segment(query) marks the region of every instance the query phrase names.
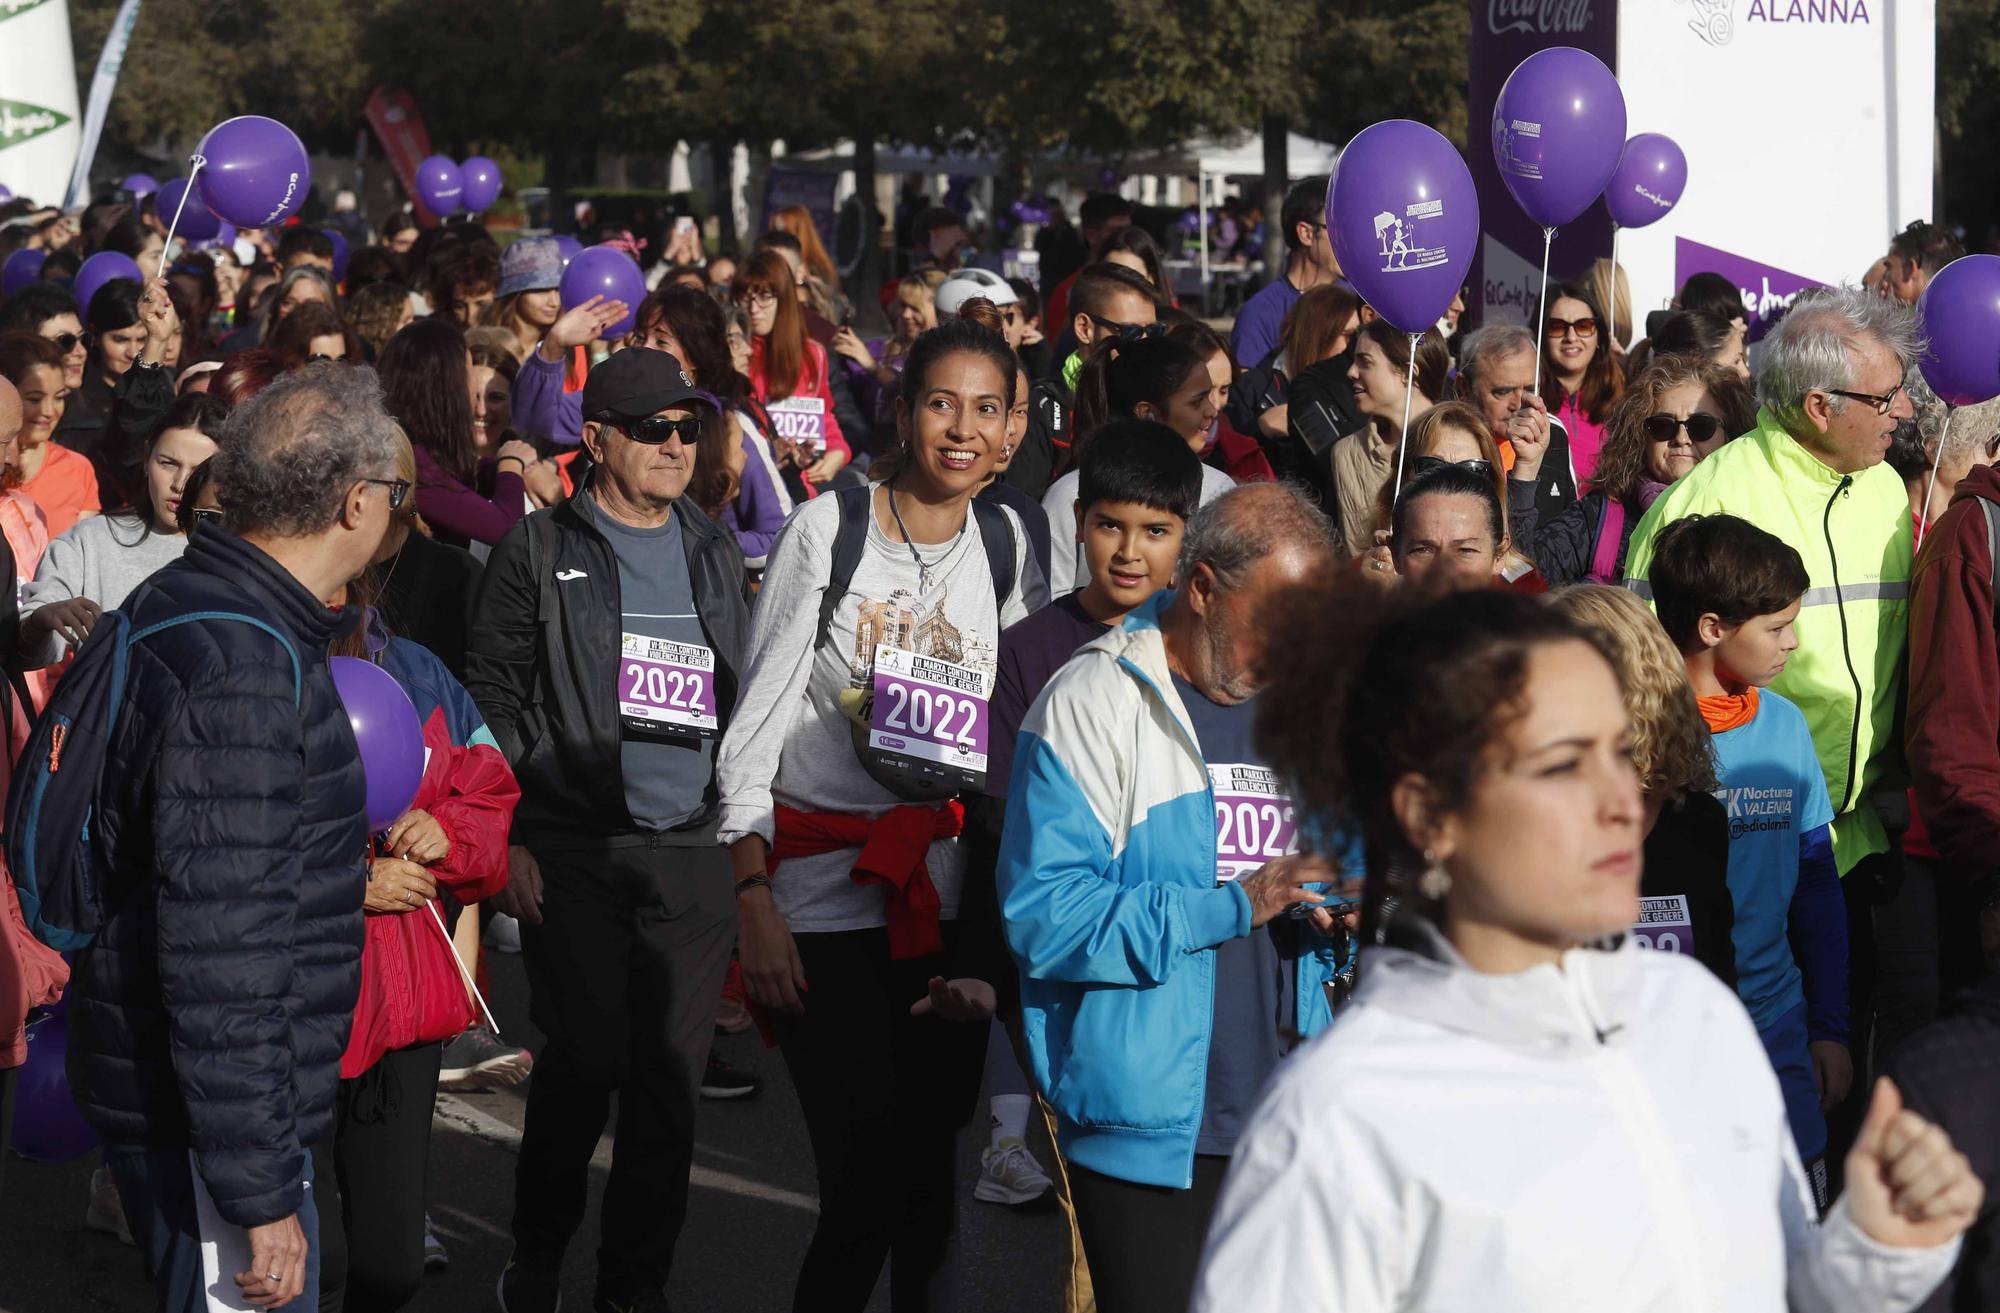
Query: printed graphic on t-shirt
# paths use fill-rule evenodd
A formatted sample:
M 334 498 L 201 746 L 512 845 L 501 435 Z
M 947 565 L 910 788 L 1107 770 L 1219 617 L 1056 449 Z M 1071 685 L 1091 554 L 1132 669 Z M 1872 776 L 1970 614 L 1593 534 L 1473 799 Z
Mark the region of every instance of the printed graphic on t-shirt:
M 864 598 L 859 607 L 849 664 L 851 680 L 840 696 L 841 711 L 867 730 L 869 747 L 922 774 L 948 774 L 970 787 L 982 786 L 987 763 L 989 704 L 997 667 L 997 649 L 981 635 L 964 633 L 945 616 L 942 600 L 928 606 L 910 591 L 898 589 L 885 601 Z
M 1691 955 L 1694 951 L 1694 933 L 1688 900 L 1685 895 L 1642 897 L 1639 921 L 1629 934 L 1640 947 Z
M 1794 789 L 1788 786 L 1759 787 L 1755 786 L 1726 787 L 1715 789 L 1714 796 L 1725 805 L 1731 840 L 1737 840 L 1749 834 L 1771 831 L 1791 831 L 1794 824 Z
M 1277 773 L 1267 767 L 1244 763 L 1207 764 L 1213 790 L 1217 837 L 1217 884 L 1226 883 L 1251 874 L 1271 860 L 1297 852 L 1297 829 L 1294 805 L 1282 789 Z

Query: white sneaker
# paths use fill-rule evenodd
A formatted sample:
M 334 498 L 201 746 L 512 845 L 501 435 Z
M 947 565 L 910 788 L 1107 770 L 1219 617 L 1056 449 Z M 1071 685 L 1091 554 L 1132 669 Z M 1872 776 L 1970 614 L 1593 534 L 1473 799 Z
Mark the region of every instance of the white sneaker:
M 489 920 L 483 934 L 483 942 L 487 948 L 502 954 L 519 954 L 521 950 L 520 928 L 517 919 L 502 913 L 494 913 Z
M 1041 1168 L 1022 1140 L 1010 1136 L 982 1151 L 982 1170 L 973 1192 L 975 1200 L 1016 1207 L 1040 1203 L 1053 1197 L 1053 1182 Z
M 84 1219 L 87 1228 L 117 1236 L 122 1243 L 133 1246 L 135 1242 L 126 1220 L 121 1200 L 111 1173 L 107 1167 L 100 1165 L 92 1171 L 90 1186 L 90 1194 Z

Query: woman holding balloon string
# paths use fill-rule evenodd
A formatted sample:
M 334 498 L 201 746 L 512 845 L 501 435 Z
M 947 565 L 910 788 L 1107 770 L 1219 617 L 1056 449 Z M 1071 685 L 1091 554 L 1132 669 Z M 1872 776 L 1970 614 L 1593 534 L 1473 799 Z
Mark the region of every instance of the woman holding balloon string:
M 1624 389 L 1624 375 L 1612 352 L 1604 348 L 1604 319 L 1591 292 L 1578 284 L 1552 283 L 1542 311 L 1543 355 L 1541 394 L 1550 414 L 1565 426 L 1579 489 L 1592 482 L 1611 409 Z
M 1331 477 L 1343 545 L 1348 557 L 1360 557 L 1374 545 L 1376 530 L 1386 527 L 1378 509 L 1382 491 L 1397 481 L 1396 460 L 1405 417 L 1415 418 L 1444 395 L 1450 366 L 1449 355 L 1436 331 L 1425 331 L 1415 351 L 1414 387 L 1411 381 L 1411 337 L 1379 318 L 1363 326 L 1354 338 L 1354 361 L 1348 371 L 1356 406 L 1368 420 L 1362 428 L 1339 439 L 1330 450 Z
M 91 344 L 82 386 L 70 395 L 58 434 L 63 446 L 90 460 L 102 497 L 116 503 L 135 501 L 140 491 L 138 471 L 142 438 L 173 397 L 173 366 L 178 357 L 183 329 L 164 282 L 155 278 L 140 282 L 118 277 L 103 284 L 92 296 L 86 312 Z

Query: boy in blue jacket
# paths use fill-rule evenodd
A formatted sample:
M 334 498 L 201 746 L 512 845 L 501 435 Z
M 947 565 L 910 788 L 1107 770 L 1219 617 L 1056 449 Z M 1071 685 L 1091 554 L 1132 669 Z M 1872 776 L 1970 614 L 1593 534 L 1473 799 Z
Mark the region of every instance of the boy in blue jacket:
M 1777 538 L 1734 515 L 1687 516 L 1661 531 L 1650 577 L 1659 619 L 1686 660 L 1693 688 L 1712 734 L 1730 827 L 1728 878 L 1734 904 L 1739 992 L 1769 1053 L 1782 1088 L 1797 1148 L 1825 1207 L 1827 1133 L 1824 1111 L 1844 1100 L 1853 1076 L 1848 1048 L 1847 919 L 1829 832 L 1834 810 L 1804 716 L 1792 703 L 1768 689 L 1799 644 L 1792 626 L 1810 581 L 1798 552 Z

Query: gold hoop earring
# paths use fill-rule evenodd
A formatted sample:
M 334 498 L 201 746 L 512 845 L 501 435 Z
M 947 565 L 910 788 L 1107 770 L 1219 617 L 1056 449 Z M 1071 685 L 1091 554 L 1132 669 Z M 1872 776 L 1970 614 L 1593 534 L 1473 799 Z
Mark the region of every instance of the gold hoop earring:
M 1417 882 L 1417 891 L 1424 898 L 1431 901 L 1441 901 L 1450 891 L 1452 884 L 1452 876 L 1430 849 L 1425 849 L 1423 855 L 1426 865 Z

